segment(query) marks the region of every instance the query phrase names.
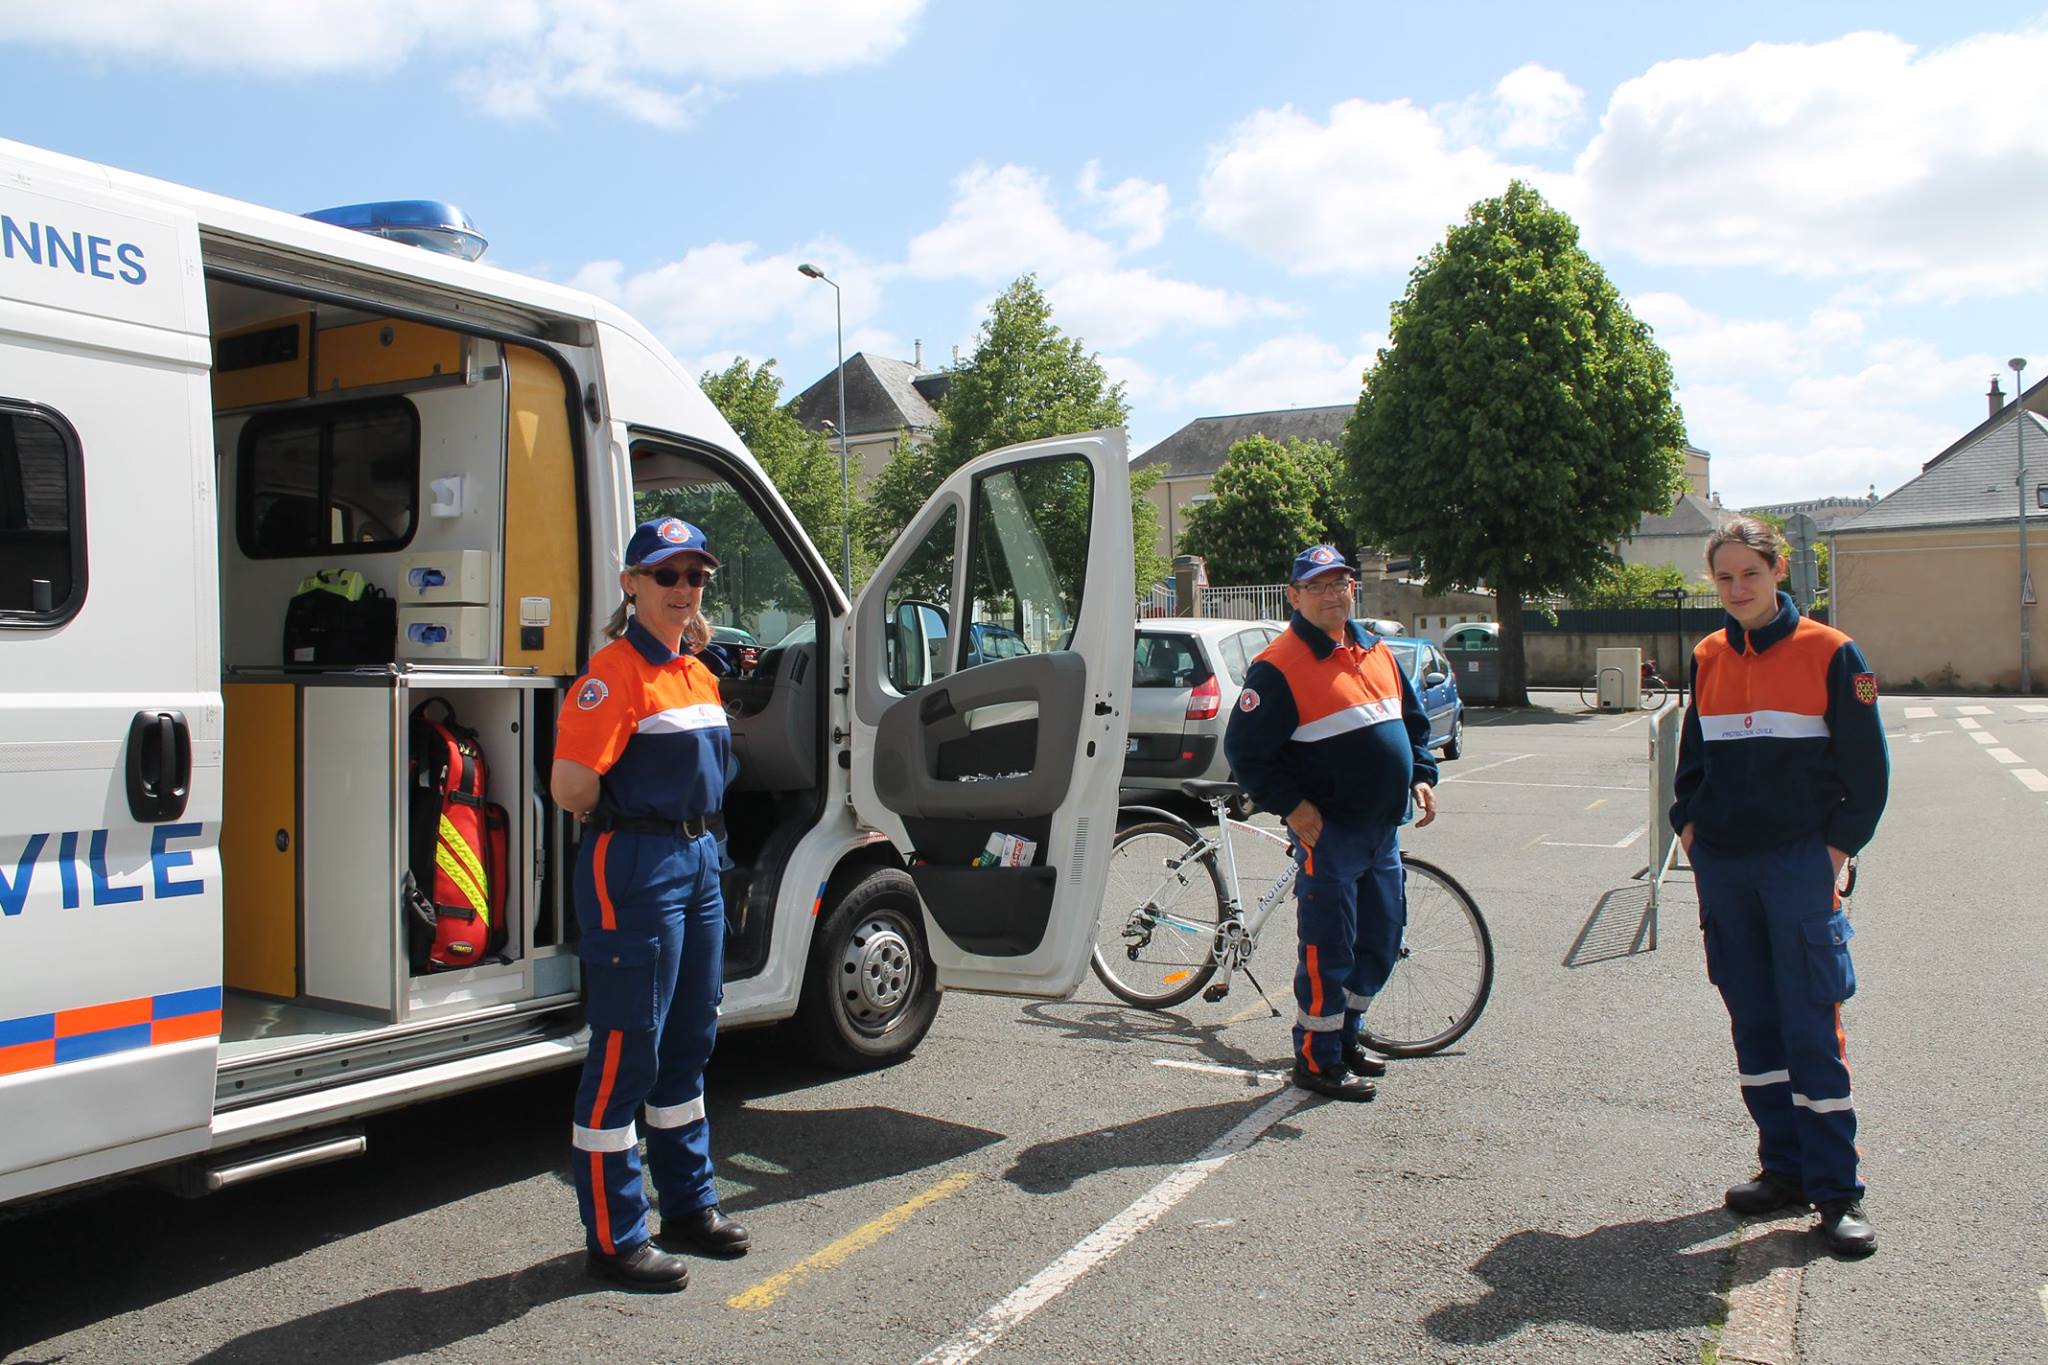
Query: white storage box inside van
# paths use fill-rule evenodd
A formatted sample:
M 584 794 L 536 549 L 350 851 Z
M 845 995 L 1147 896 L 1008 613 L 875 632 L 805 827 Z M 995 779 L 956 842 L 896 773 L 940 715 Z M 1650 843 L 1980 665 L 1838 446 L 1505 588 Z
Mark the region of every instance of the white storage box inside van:
M 400 605 L 432 603 L 460 603 L 486 605 L 491 601 L 491 553 L 481 550 L 412 551 L 403 557 L 399 584 L 395 594 Z
M 400 660 L 491 663 L 494 645 L 493 616 L 488 608 L 479 606 L 402 606 L 399 613 L 396 653 Z

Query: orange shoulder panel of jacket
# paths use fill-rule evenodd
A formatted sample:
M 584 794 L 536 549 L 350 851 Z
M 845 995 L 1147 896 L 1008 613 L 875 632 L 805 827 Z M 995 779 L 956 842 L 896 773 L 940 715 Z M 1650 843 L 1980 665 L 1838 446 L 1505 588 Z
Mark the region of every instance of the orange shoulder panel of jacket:
M 1828 701 L 1827 666 L 1845 636 L 1815 622 L 1808 632 L 1804 618 L 1792 634 L 1762 651 L 1737 654 L 1722 634 L 1702 641 L 1696 653 L 1700 666 L 1697 685 L 1697 704 L 1701 715 L 1739 714 L 1756 711 L 1776 711 L 1815 716 L 1826 714 Z M 1707 645 L 1718 638 L 1720 648 L 1708 650 Z
M 1275 662 L 1288 681 L 1300 723 L 1307 724 L 1353 707 L 1391 702 L 1398 708 L 1400 696 L 1399 666 L 1392 662 L 1392 651 L 1382 646 L 1366 651 L 1364 665 L 1353 666 L 1350 652 L 1343 646 L 1319 661 L 1305 643 L 1297 641 L 1299 651 Z

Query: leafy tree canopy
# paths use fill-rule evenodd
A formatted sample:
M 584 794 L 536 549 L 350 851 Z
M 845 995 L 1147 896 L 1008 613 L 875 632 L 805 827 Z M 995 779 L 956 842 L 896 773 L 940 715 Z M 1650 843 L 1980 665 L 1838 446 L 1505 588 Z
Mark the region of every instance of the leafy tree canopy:
M 1617 563 L 1607 566 L 1587 585 L 1573 596 L 1573 607 L 1592 609 L 1658 607 L 1671 605 L 1653 596 L 1659 590 L 1683 589 L 1688 592 L 1687 606 L 1713 606 L 1717 598 L 1711 581 L 1697 575 L 1690 578 L 1677 566 Z
M 1211 500 L 1189 508 L 1182 549 L 1206 558 L 1210 580 L 1218 585 L 1265 584 L 1285 581 L 1301 548 L 1324 539 L 1324 526 L 1318 504 L 1330 497 L 1329 480 L 1335 455 L 1332 447 L 1291 437 L 1284 445 L 1260 434 L 1233 444 L 1211 483 Z
M 1682 486 L 1684 422 L 1671 392 L 1670 362 L 1579 242 L 1574 222 L 1518 180 L 1501 196 L 1479 202 L 1418 265 L 1391 315 L 1390 342 L 1367 377 L 1344 440 L 1354 521 L 1370 541 L 1412 554 L 1421 572 L 1441 588 L 1495 587 L 1503 626 L 1504 699 L 1526 703 L 1526 670 L 1520 646 L 1521 599 L 1529 593 L 1571 591 L 1613 561 L 1611 548 L 1647 513 L 1666 511 Z

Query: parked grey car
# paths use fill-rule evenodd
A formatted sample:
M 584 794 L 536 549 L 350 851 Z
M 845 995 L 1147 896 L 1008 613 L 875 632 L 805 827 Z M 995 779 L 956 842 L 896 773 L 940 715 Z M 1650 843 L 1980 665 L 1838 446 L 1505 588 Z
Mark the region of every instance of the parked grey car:
M 1122 785 L 1126 792 L 1178 793 L 1181 782 L 1188 779 L 1229 780 L 1229 767 L 1222 751 L 1222 737 L 1249 664 L 1285 626 L 1278 622 L 1202 619 L 1148 619 L 1139 623 L 1134 654 L 1133 698 Z

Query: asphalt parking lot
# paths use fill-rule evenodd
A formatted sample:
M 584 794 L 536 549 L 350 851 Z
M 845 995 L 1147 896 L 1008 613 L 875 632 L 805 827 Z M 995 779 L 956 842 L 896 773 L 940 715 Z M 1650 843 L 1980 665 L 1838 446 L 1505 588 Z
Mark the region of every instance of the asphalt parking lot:
M 1458 876 L 1486 910 L 1500 962 L 1492 1002 L 1474 1032 L 1447 1055 L 1395 1064 L 1374 1105 L 1310 1101 L 1281 1084 L 1289 1036 L 1248 987 L 1162 1015 L 1122 1007 L 1093 981 L 1064 1003 L 950 997 L 919 1056 L 888 1072 L 842 1078 L 791 1062 L 770 1034 L 734 1035 L 715 1060 L 709 1095 L 727 1208 L 753 1228 L 757 1250 L 743 1261 L 698 1261 L 684 1294 L 643 1298 L 584 1276 L 562 1131 L 574 1078 L 551 1077 L 396 1115 L 373 1128 L 370 1156 L 184 1203 L 133 1185 L 37 1207 L 0 1223 L 0 1358 L 7 1361 L 766 1360 L 817 1361 L 1590 1361 L 2015 1362 L 2048 1358 L 2048 1269 L 2035 1227 L 2048 1175 L 2039 1094 L 2048 1044 L 2039 978 L 2048 950 L 2039 879 L 2048 832 L 2048 704 L 1993 698 L 1884 698 L 1895 791 L 1853 905 L 1860 993 L 1845 1009 L 1878 1255 L 1838 1263 L 1805 1234 L 1808 1217 L 1739 1224 L 1720 1208 L 1720 1189 L 1754 1166 L 1720 1004 L 1704 979 L 1689 878 L 1668 885 L 1656 951 L 1636 951 L 1649 810 L 1643 718 L 1591 715 L 1561 692 L 1529 712 L 1474 712 L 1465 758 L 1446 766 L 1442 817 L 1409 845 Z M 1291 915 L 1278 915 L 1254 966 L 1284 1010 L 1292 957 Z M 1264 854 L 1247 857 L 1247 890 L 1275 871 Z

